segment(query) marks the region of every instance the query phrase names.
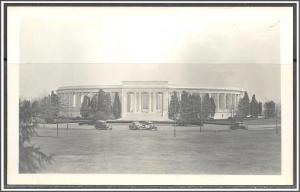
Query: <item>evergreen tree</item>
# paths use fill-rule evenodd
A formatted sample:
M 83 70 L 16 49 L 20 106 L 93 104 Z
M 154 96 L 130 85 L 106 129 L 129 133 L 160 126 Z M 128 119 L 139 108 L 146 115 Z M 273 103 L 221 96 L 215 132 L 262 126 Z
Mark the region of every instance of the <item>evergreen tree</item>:
M 50 114 L 49 115 L 53 118 L 59 117 L 58 116 L 59 108 L 58 95 L 53 92 L 55 91 L 52 91 L 50 97 L 50 112 L 49 110 Z
M 50 101 L 48 104 L 48 97 L 46 96 L 44 97 L 40 100 L 40 110 L 41 108 L 40 114 L 43 119 L 46 119 L 47 116 L 47 112 Z
M 32 106 L 32 116 L 35 117 L 40 115 L 41 111 L 41 109 L 39 101 L 33 101 Z
M 249 115 L 250 113 L 250 108 L 249 97 L 247 92 L 245 92 L 244 97 L 241 99 L 240 100 L 238 104 L 238 115 L 242 118 L 243 118 Z
M 183 91 L 181 95 L 181 117 L 183 120 L 187 120 L 190 112 L 191 111 L 191 107 L 189 99 L 189 94 L 185 91 Z
M 91 113 L 90 98 L 88 96 L 84 96 L 83 101 L 81 105 L 80 112 L 81 115 L 85 120 Z
M 238 103 L 238 110 L 237 115 L 241 118 L 245 117 L 244 112 L 244 107 L 243 98 L 241 98 Z
M 40 107 L 40 111 L 39 113 L 45 121 L 51 123 L 55 123 L 55 121 L 54 121 L 59 115 L 59 103 L 58 96 L 52 90 L 51 94 L 50 94 L 42 99 L 39 106 Z M 33 104 L 35 105 L 34 107 L 36 108 L 37 106 L 37 104 Z M 38 110 L 37 109 L 33 109 L 36 110 Z
M 199 119 L 199 114 L 201 118 L 202 113 L 201 115 L 201 98 L 199 94 L 195 93 L 193 93 L 190 97 L 191 113 L 190 120 L 193 122 L 197 122 Z
M 257 117 L 259 112 L 258 105 L 258 103 L 255 97 L 255 94 L 253 94 L 252 99 L 250 105 L 250 114 L 255 117 Z
M 100 89 L 98 93 L 97 107 L 97 111 L 106 111 L 106 104 L 105 102 L 106 96 L 105 92 L 101 89 Z
M 275 105 L 274 101 L 268 101 L 270 102 L 266 102 L 264 105 L 264 109 L 265 107 L 264 113 L 266 118 L 275 117 Z
M 210 101 L 210 117 L 212 117 L 213 118 L 215 114 L 216 106 L 213 98 L 211 96 Z
M 202 117 L 205 119 L 207 119 L 209 116 L 211 112 L 211 101 L 208 93 L 206 93 L 203 98 L 202 105 L 202 111 L 201 109 L 202 113 Z
M 188 98 L 187 107 L 188 107 L 186 111 L 186 118 L 188 122 L 189 122 L 193 121 L 195 114 L 194 115 L 195 111 L 195 107 L 193 106 L 194 100 L 194 95 L 192 94 L 188 94 Z
M 52 91 L 50 97 L 50 103 L 53 105 L 57 105 L 58 103 L 58 95 L 53 92 L 55 91 Z
M 245 114 L 248 115 L 250 114 L 250 100 L 247 92 L 245 92 L 244 98 L 245 110 Z
M 279 118 L 280 120 L 281 116 L 281 105 L 282 104 L 279 103 L 275 104 L 275 117 Z
M 177 95 L 177 94 L 174 90 L 173 96 L 172 94 L 171 99 L 169 107 L 169 115 L 168 113 L 169 119 L 171 119 L 175 120 L 175 115 L 179 113 L 180 109 L 180 105 Z
M 104 103 L 104 112 L 109 115 L 113 114 L 112 113 L 112 105 L 110 93 L 105 93 L 104 98 L 103 105 Z
M 262 115 L 262 102 L 259 102 L 258 105 L 258 115 Z
M 113 113 L 115 118 L 120 118 L 121 116 L 121 104 L 120 100 L 119 95 L 120 94 L 116 93 L 114 98 L 113 109 Z
M 198 114 L 201 113 L 201 98 L 199 94 L 197 93 L 193 93 L 193 103 L 192 101 L 193 111 L 194 111 Z
M 91 111 L 93 114 L 97 112 L 98 108 L 98 96 L 96 93 L 92 98 L 90 102 Z

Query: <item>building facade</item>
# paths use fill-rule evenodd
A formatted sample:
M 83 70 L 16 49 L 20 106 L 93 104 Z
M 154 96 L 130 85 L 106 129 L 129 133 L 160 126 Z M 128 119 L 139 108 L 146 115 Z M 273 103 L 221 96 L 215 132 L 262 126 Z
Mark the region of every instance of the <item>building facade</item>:
M 68 117 L 77 117 L 81 116 L 80 113 L 81 104 L 83 101 L 84 96 L 92 97 L 99 92 L 101 88 L 105 93 L 110 93 L 112 102 L 117 92 L 120 98 L 122 111 L 121 116 L 121 120 L 144 120 L 167 121 L 168 120 L 168 110 L 172 94 L 177 93 L 179 99 L 183 91 L 190 93 L 198 93 L 202 98 L 207 93 L 213 98 L 216 106 L 216 112 L 214 118 L 217 119 L 224 119 L 234 115 L 236 113 L 239 100 L 243 96 L 244 92 L 242 89 L 230 88 L 231 89 L 223 88 L 211 88 L 187 87 L 171 85 L 166 81 L 123 81 L 121 85 L 76 86 L 59 87 L 57 91 L 60 105 L 60 115 Z

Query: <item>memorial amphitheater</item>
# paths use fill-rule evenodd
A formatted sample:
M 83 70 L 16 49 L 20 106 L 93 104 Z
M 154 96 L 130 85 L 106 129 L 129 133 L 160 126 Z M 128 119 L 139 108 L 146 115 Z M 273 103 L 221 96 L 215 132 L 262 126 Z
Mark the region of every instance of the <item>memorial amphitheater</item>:
M 113 102 L 116 93 L 118 93 L 120 98 L 122 111 L 120 120 L 127 120 L 131 121 L 138 120 L 168 121 L 168 109 L 172 94 L 177 93 L 179 99 L 183 91 L 190 93 L 198 93 L 202 98 L 207 93 L 213 98 L 216 106 L 216 111 L 214 119 L 224 119 L 236 114 L 239 99 L 243 96 L 244 92 L 242 89 L 234 88 L 208 88 L 196 87 L 178 86 L 170 84 L 166 81 L 124 81 L 119 85 L 108 85 L 86 86 L 69 86 L 59 87 L 57 91 L 60 103 L 60 115 L 68 117 L 79 117 L 81 104 L 83 101 L 84 96 L 89 96 L 90 98 L 94 95 L 101 89 L 107 93 L 110 93 Z

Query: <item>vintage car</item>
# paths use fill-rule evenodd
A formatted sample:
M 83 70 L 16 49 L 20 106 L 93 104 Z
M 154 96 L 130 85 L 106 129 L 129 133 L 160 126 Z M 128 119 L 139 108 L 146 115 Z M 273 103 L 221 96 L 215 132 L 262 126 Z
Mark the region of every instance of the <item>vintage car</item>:
M 129 126 L 129 129 L 132 130 L 157 130 L 157 128 L 153 123 L 149 121 L 144 122 L 134 121 L 136 122 L 132 122 Z
M 105 121 L 101 120 L 97 120 L 96 122 L 95 120 L 95 127 L 96 129 L 105 130 L 112 130 L 112 126 Z
M 129 125 L 129 129 L 132 130 L 139 130 L 143 128 L 143 124 L 139 123 L 141 122 L 136 121 L 134 122 L 133 122 Z
M 157 127 L 150 121 L 144 121 L 146 122 L 142 122 L 144 126 L 144 129 L 147 130 L 157 130 Z
M 233 122 L 230 127 L 231 130 L 235 130 L 240 129 L 247 130 L 247 128 L 245 124 L 241 121 L 235 121 L 237 122 Z
M 94 120 L 80 120 L 78 123 L 78 125 L 94 125 Z
M 181 119 L 175 121 L 176 126 L 185 126 L 189 123 L 185 120 Z

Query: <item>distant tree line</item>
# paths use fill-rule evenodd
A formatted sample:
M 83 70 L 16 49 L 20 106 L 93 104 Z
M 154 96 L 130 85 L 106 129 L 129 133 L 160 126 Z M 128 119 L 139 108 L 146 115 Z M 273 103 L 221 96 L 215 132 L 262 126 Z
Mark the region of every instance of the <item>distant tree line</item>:
M 176 92 L 175 91 L 171 97 L 169 108 L 169 118 L 174 120 L 178 118 L 183 121 L 190 122 L 194 122 L 201 121 L 208 118 L 209 117 L 214 117 L 216 108 L 214 100 L 212 97 L 209 97 L 209 94 L 205 94 L 202 101 L 200 95 L 197 93 L 193 93 L 191 94 L 185 91 L 184 90 L 181 94 L 181 98 L 179 101 L 179 99 Z M 179 113 L 180 117 L 176 117 Z
M 97 94 L 96 94 L 91 98 L 87 96 L 84 96 L 83 101 L 81 105 L 80 112 L 81 116 L 85 119 L 103 120 L 119 118 L 121 117 L 121 104 L 120 100 L 119 95 L 118 93 L 115 93 L 115 95 L 113 103 L 112 102 L 110 93 L 106 93 L 101 88 Z
M 39 99 L 34 100 L 31 105 L 32 115 L 35 119 L 39 118 L 45 120 L 46 123 L 54 123 L 54 120 L 58 118 L 59 116 L 59 106 L 60 108 L 58 96 L 53 90 L 48 96 L 43 97 Z
M 207 92 L 202 99 L 198 93 L 193 93 L 191 94 L 185 91 L 181 92 L 180 100 L 176 92 L 172 94 L 169 107 L 169 118 L 175 120 L 177 114 L 180 114 L 180 119 L 186 121 L 191 122 L 196 121 L 200 119 L 204 120 L 211 117 L 212 118 L 214 117 L 216 110 L 216 106 L 213 98 L 208 96 L 210 95 Z M 276 107 L 274 101 L 268 101 L 263 104 L 257 100 L 254 93 L 250 102 L 250 100 L 247 92 L 245 92 L 244 96 L 239 100 L 236 114 L 238 118 L 243 118 L 251 116 L 255 118 L 259 116 L 263 115 L 267 118 L 274 117 L 280 115 L 280 107 Z
M 195 121 L 199 119 L 206 119 L 214 116 L 216 111 L 216 106 L 213 98 L 208 96 L 210 95 L 206 93 L 202 99 L 198 93 L 190 93 L 183 91 L 179 97 L 175 91 L 172 95 L 169 106 L 169 118 L 174 120 L 176 118 L 176 114 L 180 114 L 180 119 L 190 121 Z M 121 116 L 121 101 L 118 93 L 116 93 L 113 102 L 109 93 L 105 93 L 101 88 L 99 92 L 91 97 L 84 96 L 80 111 L 81 116 L 85 119 L 103 119 L 101 120 L 120 118 Z M 245 92 L 244 96 L 239 100 L 237 110 L 237 117 L 244 118 L 250 115 L 253 117 L 263 115 L 267 118 L 278 116 L 280 116 L 280 105 L 276 105 L 274 101 L 268 101 L 263 104 L 256 99 L 255 94 L 252 97 L 251 102 L 247 92 Z M 53 90 L 49 95 L 33 101 L 31 107 L 33 117 L 42 119 L 47 123 L 55 123 L 55 119 L 59 118 L 59 111 L 66 106 L 62 106 L 65 104 L 59 102 L 58 96 Z
M 274 101 L 269 101 L 265 103 L 264 106 L 264 110 L 265 108 L 264 113 L 265 117 L 268 118 L 279 116 L 280 116 L 280 111 L 278 111 L 277 115 L 276 112 L 276 106 Z
M 238 117 L 243 118 L 248 117 L 246 116 L 257 117 L 263 115 L 266 117 L 264 118 L 271 118 L 276 116 L 276 109 L 275 102 L 273 101 L 268 101 L 264 103 L 264 111 L 263 108 L 262 102 L 258 102 L 256 99 L 255 95 L 254 93 L 250 102 L 248 94 L 246 91 L 244 95 L 239 101 L 238 106 L 238 111 L 237 113 Z
M 83 101 L 81 105 L 80 112 L 81 116 L 85 119 L 103 119 L 101 120 L 120 118 L 121 116 L 121 104 L 118 92 L 115 95 L 113 103 L 112 103 L 110 94 L 104 92 L 101 88 L 98 93 L 91 98 L 87 96 L 84 96 Z M 57 94 L 53 90 L 52 92 L 48 95 L 39 99 L 34 100 L 32 103 L 32 115 L 36 118 L 43 120 L 47 123 L 55 123 L 58 118 L 65 118 L 59 115 L 59 111 L 66 107 L 70 107 L 65 104 L 60 102 Z

